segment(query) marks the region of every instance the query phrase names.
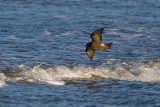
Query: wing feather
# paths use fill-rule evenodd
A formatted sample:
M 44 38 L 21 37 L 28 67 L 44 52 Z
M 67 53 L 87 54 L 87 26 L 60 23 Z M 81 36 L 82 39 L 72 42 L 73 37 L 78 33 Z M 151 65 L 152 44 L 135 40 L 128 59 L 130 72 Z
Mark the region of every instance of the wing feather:
M 101 44 L 102 40 L 102 33 L 104 29 L 105 28 L 102 28 L 97 30 L 91 34 L 92 42 L 95 43 Z
M 91 60 L 93 59 L 95 51 L 96 50 L 91 48 L 91 43 L 87 43 L 86 48 L 86 53 Z

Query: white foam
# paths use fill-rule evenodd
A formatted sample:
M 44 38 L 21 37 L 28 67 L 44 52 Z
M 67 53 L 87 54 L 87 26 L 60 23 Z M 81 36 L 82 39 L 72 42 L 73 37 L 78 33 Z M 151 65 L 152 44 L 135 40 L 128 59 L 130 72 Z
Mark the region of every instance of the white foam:
M 24 65 L 20 65 L 16 68 L 18 69 L 18 73 L 15 71 L 13 71 L 14 74 L 10 77 L 7 78 L 10 79 L 12 81 L 22 81 L 33 82 L 37 82 L 37 81 L 41 82 L 45 82 L 50 84 L 59 85 L 63 85 L 66 83 L 64 82 L 63 81 L 58 79 L 59 78 L 54 78 L 50 72 L 48 72 L 44 69 L 39 66 L 41 65 L 36 66 L 32 68 L 29 67 Z
M 6 76 L 2 73 L 0 73 L 0 87 L 8 86 L 5 81 L 7 80 Z
M 160 63 L 158 62 L 151 62 L 146 64 L 144 63 L 133 63 L 135 62 L 129 63 L 125 62 L 119 63 L 112 63 L 113 59 L 109 64 L 107 63 L 106 65 L 104 64 L 95 68 L 85 66 L 85 65 L 80 66 L 76 66 L 72 68 L 64 66 L 56 66 L 50 67 L 46 69 L 42 68 L 41 65 L 36 66 L 32 68 L 28 67 L 29 66 L 22 65 L 18 66 L 18 72 L 15 73 L 13 70 L 13 73 L 11 81 L 20 81 L 35 82 L 39 81 L 40 82 L 45 82 L 50 84 L 59 85 L 65 85 L 65 81 L 68 80 L 83 79 L 88 80 L 104 79 L 109 79 L 109 78 L 121 80 L 133 81 L 150 82 L 160 82 Z M 0 74 L 1 80 L 3 84 L 4 86 L 6 77 L 1 73 Z M 9 77 L 6 78 L 9 79 Z
M 143 65 L 144 66 L 140 66 L 138 69 L 141 73 L 140 74 L 137 78 L 138 81 L 151 82 L 160 82 L 160 67 L 156 67 L 156 66 L 151 67 Z
M 26 74 L 24 76 L 26 77 L 24 78 L 30 81 L 36 81 L 45 82 L 56 85 L 62 85 L 66 84 L 62 81 L 57 79 L 59 78 L 54 78 L 51 73 L 48 72 L 42 68 L 41 69 L 39 65 L 30 70 L 24 73 Z
M 45 28 L 44 34 L 47 36 L 51 35 L 53 33 L 50 32 L 46 29 Z

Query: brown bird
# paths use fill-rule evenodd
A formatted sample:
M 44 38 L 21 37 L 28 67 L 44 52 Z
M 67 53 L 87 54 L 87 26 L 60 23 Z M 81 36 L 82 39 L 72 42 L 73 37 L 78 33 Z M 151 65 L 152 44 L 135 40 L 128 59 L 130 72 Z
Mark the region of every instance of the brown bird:
M 102 29 L 99 29 L 95 31 L 91 34 L 92 42 L 88 42 L 86 46 L 86 53 L 91 60 L 92 60 L 94 56 L 95 50 L 102 50 L 111 49 L 111 47 L 112 43 L 102 44 L 102 33 L 104 29 L 105 28 L 100 28 Z

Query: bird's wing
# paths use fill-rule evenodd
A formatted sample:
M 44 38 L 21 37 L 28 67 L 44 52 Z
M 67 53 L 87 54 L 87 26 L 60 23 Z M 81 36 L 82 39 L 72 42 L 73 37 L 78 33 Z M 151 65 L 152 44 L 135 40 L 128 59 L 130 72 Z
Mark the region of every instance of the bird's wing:
M 102 42 L 102 33 L 104 29 L 105 28 L 102 28 L 97 30 L 91 34 L 92 42 L 94 44 L 101 44 Z
M 86 49 L 86 53 L 91 60 L 92 60 L 94 56 L 95 50 L 90 48 L 90 47 L 87 46 Z

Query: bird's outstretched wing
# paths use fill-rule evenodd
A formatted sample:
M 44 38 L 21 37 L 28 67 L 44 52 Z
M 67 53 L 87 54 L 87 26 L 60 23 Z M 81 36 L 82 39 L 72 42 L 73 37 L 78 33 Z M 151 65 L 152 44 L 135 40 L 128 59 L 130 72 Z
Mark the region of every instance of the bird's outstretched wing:
M 102 28 L 97 30 L 91 34 L 92 42 L 92 44 L 95 44 L 100 45 L 102 42 L 102 33 L 104 29 L 105 28 Z
M 96 50 L 91 48 L 91 43 L 87 43 L 86 48 L 86 53 L 91 60 L 93 59 L 95 51 Z
M 86 48 L 86 52 L 89 58 L 92 60 L 94 56 L 95 50 L 90 48 Z

